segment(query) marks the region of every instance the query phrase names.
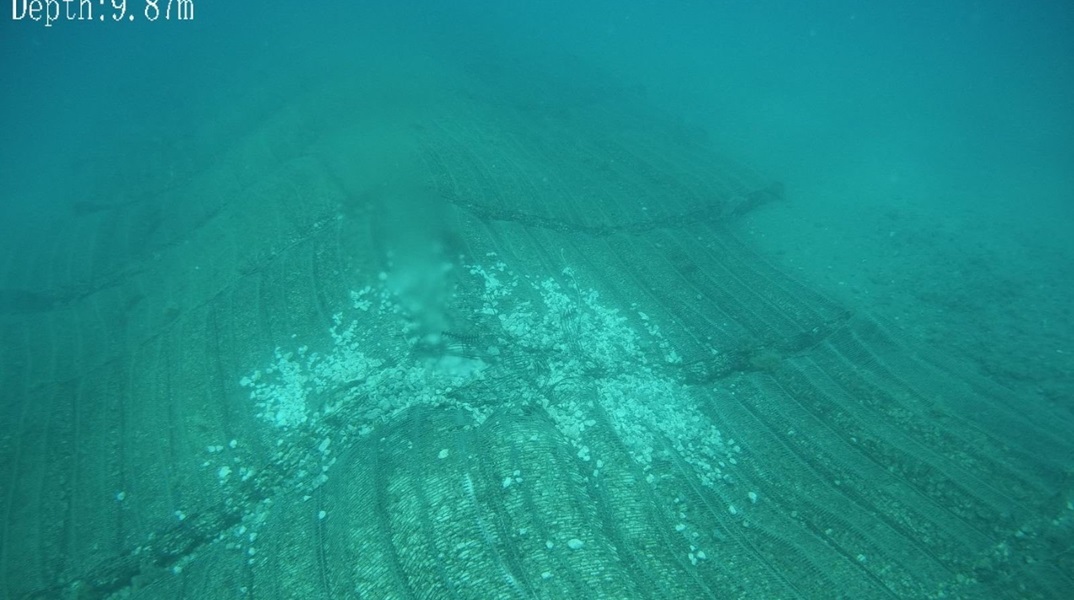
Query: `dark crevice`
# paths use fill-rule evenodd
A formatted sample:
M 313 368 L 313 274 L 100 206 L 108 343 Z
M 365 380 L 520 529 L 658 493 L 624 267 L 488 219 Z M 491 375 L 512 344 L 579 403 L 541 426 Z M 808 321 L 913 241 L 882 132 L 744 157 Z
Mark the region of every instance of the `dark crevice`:
M 469 212 L 484 221 L 512 222 L 527 226 L 569 233 L 581 233 L 597 237 L 605 237 L 617 234 L 637 235 L 660 229 L 678 229 L 701 223 L 714 223 L 742 216 L 764 205 L 784 198 L 784 185 L 777 182 L 768 186 L 729 200 L 720 200 L 677 214 L 618 224 L 590 225 L 559 217 L 539 215 L 505 207 L 494 207 L 475 202 L 462 200 L 453 194 L 445 194 L 443 198 L 450 203 Z

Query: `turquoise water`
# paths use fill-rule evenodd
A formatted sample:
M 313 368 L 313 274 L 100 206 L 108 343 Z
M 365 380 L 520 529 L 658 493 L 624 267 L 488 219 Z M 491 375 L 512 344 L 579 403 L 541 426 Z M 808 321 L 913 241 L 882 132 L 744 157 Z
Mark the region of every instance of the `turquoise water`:
M 135 22 L 111 22 L 114 13 L 99 8 L 93 16 L 105 22 L 37 22 L 4 20 L 3 176 L 18 214 L 46 212 L 87 185 L 100 162 L 120 166 L 127 172 L 163 170 L 137 149 L 150 143 L 169 148 L 191 167 L 219 150 L 231 136 L 313 81 L 384 80 L 383 89 L 394 88 L 415 72 L 430 76 L 411 92 L 431 99 L 440 87 L 485 63 L 500 87 L 525 85 L 525 60 L 564 77 L 585 77 L 581 69 L 595 69 L 688 125 L 723 152 L 784 181 L 805 211 L 841 231 L 860 230 L 858 219 L 842 222 L 849 210 L 906 211 L 934 220 L 957 219 L 950 226 L 967 237 L 964 247 L 984 243 L 1002 255 L 1023 253 L 1026 245 L 1043 244 L 1069 255 L 1065 228 L 1071 217 L 1074 116 L 1069 109 L 1074 88 L 1074 16 L 1065 2 L 959 2 L 944 6 L 842 2 L 594 3 L 364 3 L 326 2 L 314 7 L 226 7 L 199 2 L 190 21 L 177 8 L 170 21 L 145 22 L 143 5 L 130 4 L 128 16 L 143 8 Z M 817 264 L 809 270 L 835 268 L 852 278 L 856 267 Z
M 1057 597 L 1074 590 L 1074 235 L 1074 5 L 1067 2 L 422 2 L 218 3 L 199 0 L 92 4 L 80 19 L 66 3 L 34 12 L 20 0 L 0 11 L 0 484 L 0 600 L 88 590 L 86 598 L 293 595 L 308 597 Z
M 313 7 L 222 7 L 209 3 L 176 5 L 170 20 L 145 21 L 145 5 L 130 5 L 135 22 L 112 22 L 114 12 L 95 8 L 94 21 L 15 21 L 4 15 L 3 30 L 4 111 L 0 167 L 6 188 L 4 227 L 41 228 L 74 204 L 95 205 L 175 183 L 219 156 L 230 142 L 308 87 L 329 82 L 384 91 L 383 102 L 418 114 L 456 81 L 478 76 L 503 89 L 526 89 L 528 69 L 538 69 L 569 80 L 599 72 L 618 88 L 608 93 L 641 96 L 719 151 L 785 183 L 792 201 L 781 213 L 761 214 L 768 248 L 811 278 L 867 302 L 898 302 L 898 310 L 944 310 L 967 326 L 985 319 L 998 340 L 1069 370 L 1070 292 L 1074 162 L 1074 12 L 1065 2 L 960 2 L 945 6 L 843 2 L 593 3 L 367 3 L 325 2 Z M 1020 307 L 1000 316 L 982 294 Z M 922 300 L 921 285 L 933 290 Z

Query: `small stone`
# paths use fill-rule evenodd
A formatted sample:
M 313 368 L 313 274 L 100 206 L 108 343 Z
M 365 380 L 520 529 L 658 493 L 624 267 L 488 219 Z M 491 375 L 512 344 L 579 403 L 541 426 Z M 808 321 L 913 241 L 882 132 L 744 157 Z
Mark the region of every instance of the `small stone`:
M 575 550 L 579 550 L 584 546 L 584 542 L 577 538 L 573 538 L 567 541 L 567 545 L 570 549 Z

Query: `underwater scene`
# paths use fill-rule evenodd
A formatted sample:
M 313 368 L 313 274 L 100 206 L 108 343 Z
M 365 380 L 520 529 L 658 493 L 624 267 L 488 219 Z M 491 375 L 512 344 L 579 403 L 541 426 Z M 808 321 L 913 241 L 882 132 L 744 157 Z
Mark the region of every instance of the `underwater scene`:
M 203 0 L 11 0 L 0 18 L 0 600 L 47 599 L 568 599 L 1067 599 L 1074 594 L 1074 6 L 1062 0 L 915 2 L 731 0 L 532 0 L 254 2 Z

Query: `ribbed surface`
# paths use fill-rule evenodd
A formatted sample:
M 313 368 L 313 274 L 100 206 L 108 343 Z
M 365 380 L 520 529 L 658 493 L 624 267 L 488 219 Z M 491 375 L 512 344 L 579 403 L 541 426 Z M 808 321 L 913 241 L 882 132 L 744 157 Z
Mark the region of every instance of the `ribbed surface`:
M 1023 408 L 1009 393 L 925 348 L 907 346 L 895 328 L 818 295 L 761 260 L 734 231 L 735 216 L 782 193 L 655 120 L 604 106 L 558 110 L 447 98 L 421 123 L 403 128 L 422 187 L 436 199 L 453 271 L 446 275 L 444 344 L 429 348 L 411 343 L 405 309 L 376 276 L 393 268 L 383 226 L 391 196 L 355 192 L 341 153 L 354 129 L 313 116 L 341 101 L 310 97 L 244 138 L 186 185 L 168 187 L 152 198 L 65 218 L 48 239 L 14 240 L 24 252 L 3 262 L 0 364 L 0 598 L 127 595 L 138 598 L 302 597 L 307 598 L 1062 598 L 1074 591 L 1069 505 L 1070 424 Z M 355 320 L 363 358 L 334 356 L 349 373 L 306 398 L 315 417 L 286 431 L 269 424 L 239 380 L 280 361 L 272 352 L 333 354 L 329 329 L 337 312 Z M 446 358 L 484 370 L 453 388 L 421 370 Z M 489 305 L 490 280 L 463 264 L 519 285 Z M 375 308 L 356 312 L 348 293 L 371 284 Z

